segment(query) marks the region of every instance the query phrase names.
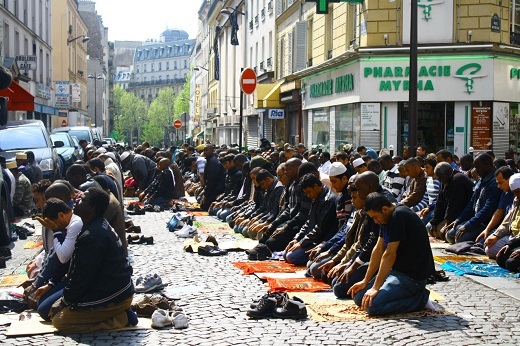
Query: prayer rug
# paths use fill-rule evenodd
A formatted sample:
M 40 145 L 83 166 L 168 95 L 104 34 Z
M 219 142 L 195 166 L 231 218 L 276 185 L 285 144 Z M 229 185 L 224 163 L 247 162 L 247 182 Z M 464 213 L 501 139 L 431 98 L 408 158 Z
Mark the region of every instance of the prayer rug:
M 366 312 L 362 310 L 350 299 L 336 299 L 332 293 L 317 293 L 297 292 L 293 294 L 305 301 L 308 314 L 311 319 L 317 322 L 338 322 L 381 319 L 410 319 L 419 317 L 423 317 L 443 315 L 454 314 L 454 313 L 445 309 L 436 303 L 437 310 L 424 310 L 416 312 L 383 316 L 374 316 L 370 317 Z M 291 292 L 289 295 L 292 296 Z
M 235 251 L 244 250 L 250 250 L 254 248 L 254 247 L 258 245 L 258 241 L 244 238 L 239 240 L 233 241 L 227 241 L 219 242 L 219 247 L 224 250 L 237 250 Z
M 35 311 L 30 314 L 31 318 L 22 320 L 15 320 L 13 321 L 5 334 L 8 337 L 15 337 L 36 335 L 49 334 L 58 332 L 54 326 L 49 322 L 44 321 Z M 108 332 L 121 331 L 151 329 L 151 319 L 139 317 L 139 323 L 135 326 L 128 326 L 120 329 L 110 330 Z
M 26 274 L 20 274 L 18 275 L 7 275 L 0 278 L 0 287 L 14 286 L 18 286 L 27 280 L 28 278 Z
M 42 247 L 43 245 L 43 241 L 36 241 L 30 240 L 32 241 L 26 241 L 28 242 L 24 245 L 24 249 L 37 249 Z
M 305 278 L 306 276 L 305 277 L 306 270 L 298 270 L 298 271 L 291 273 L 283 273 L 255 272 L 254 275 L 257 276 L 259 279 L 264 280 L 270 279 L 291 278 Z
M 195 211 L 191 212 L 194 216 L 209 216 L 209 213 L 205 211 Z
M 441 268 L 447 271 L 453 272 L 457 275 L 461 276 L 466 274 L 479 276 L 486 277 L 503 277 L 518 278 L 520 277 L 520 273 L 512 273 L 506 269 L 502 268 L 495 263 L 483 263 L 471 261 L 467 261 L 455 263 L 455 262 L 448 261 L 442 264 L 441 263 Z
M 313 278 L 268 278 L 267 282 L 269 286 L 269 292 L 285 292 L 287 291 L 298 292 L 304 291 L 309 292 L 316 292 L 326 290 L 330 290 L 331 286 L 323 282 L 314 280 Z
M 243 275 L 253 274 L 257 272 L 282 273 L 293 273 L 299 270 L 305 269 L 305 267 L 298 267 L 283 261 L 252 261 L 250 262 L 231 262 L 234 266 L 238 268 L 243 270 Z
M 475 262 L 490 263 L 494 263 L 494 261 L 490 259 L 486 256 L 480 255 L 447 255 L 445 256 L 434 256 L 434 261 L 442 264 L 448 261 L 455 262 L 459 262 L 470 261 Z

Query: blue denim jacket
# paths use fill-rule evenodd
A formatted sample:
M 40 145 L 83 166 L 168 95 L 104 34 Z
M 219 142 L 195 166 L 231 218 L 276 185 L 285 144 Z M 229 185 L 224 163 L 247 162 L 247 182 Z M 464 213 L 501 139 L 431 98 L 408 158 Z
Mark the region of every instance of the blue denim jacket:
M 495 170 L 494 170 L 485 177 L 480 179 L 477 183 L 471 199 L 457 219 L 455 220 L 458 225 L 464 223 L 465 228 L 469 230 L 479 227 L 483 228 L 487 226 L 497 208 L 501 195 L 501 191 L 498 187 L 494 176 Z

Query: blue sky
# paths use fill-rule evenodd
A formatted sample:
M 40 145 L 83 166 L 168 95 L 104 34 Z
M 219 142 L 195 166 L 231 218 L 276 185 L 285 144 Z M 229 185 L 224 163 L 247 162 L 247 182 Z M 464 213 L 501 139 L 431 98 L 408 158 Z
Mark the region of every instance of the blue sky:
M 102 16 L 104 26 L 109 28 L 109 41 L 122 40 L 130 40 L 143 41 L 149 38 L 159 38 L 160 33 L 166 29 L 178 28 L 184 30 L 189 33 L 190 38 L 196 38 L 196 34 L 198 25 L 197 12 L 201 5 L 203 0 L 95 0 L 97 13 Z

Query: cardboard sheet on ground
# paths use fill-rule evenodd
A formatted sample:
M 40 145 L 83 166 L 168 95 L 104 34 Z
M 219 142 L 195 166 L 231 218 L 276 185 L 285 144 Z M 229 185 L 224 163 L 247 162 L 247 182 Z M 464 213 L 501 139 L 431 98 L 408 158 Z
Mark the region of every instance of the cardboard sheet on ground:
M 205 223 L 200 223 L 200 226 L 197 226 L 199 232 L 205 234 L 229 234 L 232 230 L 227 223 L 221 223 L 223 222 L 215 223 L 209 223 L 203 222 Z
M 56 328 L 54 328 L 50 322 L 45 322 L 35 311 L 32 315 L 32 318 L 21 321 L 16 320 L 12 322 L 5 335 L 9 337 L 27 336 L 36 335 L 48 334 L 57 332 Z M 139 317 L 139 323 L 135 326 L 129 326 L 121 329 L 111 330 L 111 332 L 116 331 L 139 330 L 147 329 L 151 329 L 151 318 L 145 318 Z
M 283 261 L 252 261 L 250 262 L 231 262 L 234 266 L 238 268 L 243 270 L 243 275 L 253 274 L 257 272 L 282 273 L 295 273 L 296 271 L 305 269 L 305 267 L 298 267 Z
M 28 278 L 26 274 L 19 274 L 13 275 L 15 274 L 11 275 L 7 275 L 3 277 L 0 278 L 0 287 L 13 286 L 17 286 L 21 284 L 27 280 Z
M 303 300 L 306 304 L 308 314 L 311 319 L 317 322 L 339 322 L 378 319 L 404 319 L 421 317 L 453 314 L 453 312 L 447 310 L 436 304 L 439 309 L 438 311 L 426 310 L 404 314 L 400 314 L 377 317 L 369 317 L 367 313 L 359 309 L 351 299 L 347 300 L 342 300 L 336 299 L 332 292 L 321 292 L 317 293 L 299 292 L 290 292 L 289 295 L 291 296 L 295 295 Z
M 197 217 L 198 216 L 209 216 L 209 213 L 205 211 L 195 211 L 191 212 L 193 215 Z
M 258 241 L 253 240 L 249 239 L 240 239 L 242 240 L 230 241 L 225 241 L 219 242 L 219 246 L 221 249 L 228 250 L 248 250 L 252 249 L 256 246 L 258 245 Z
M 289 291 L 298 292 L 316 292 L 326 290 L 330 290 L 331 286 L 323 282 L 314 280 L 313 278 L 268 278 L 267 282 L 269 286 L 269 292 L 285 292 Z

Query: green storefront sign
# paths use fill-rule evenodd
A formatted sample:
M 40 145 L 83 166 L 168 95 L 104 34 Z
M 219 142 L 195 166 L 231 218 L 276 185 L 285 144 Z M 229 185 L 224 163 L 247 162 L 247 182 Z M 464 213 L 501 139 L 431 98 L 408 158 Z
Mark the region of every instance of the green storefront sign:
M 332 95 L 334 93 L 341 93 L 355 90 L 354 89 L 354 74 L 348 74 L 343 76 L 338 77 L 334 80 L 330 79 L 322 82 L 320 82 L 310 85 L 310 98 L 315 98 Z

